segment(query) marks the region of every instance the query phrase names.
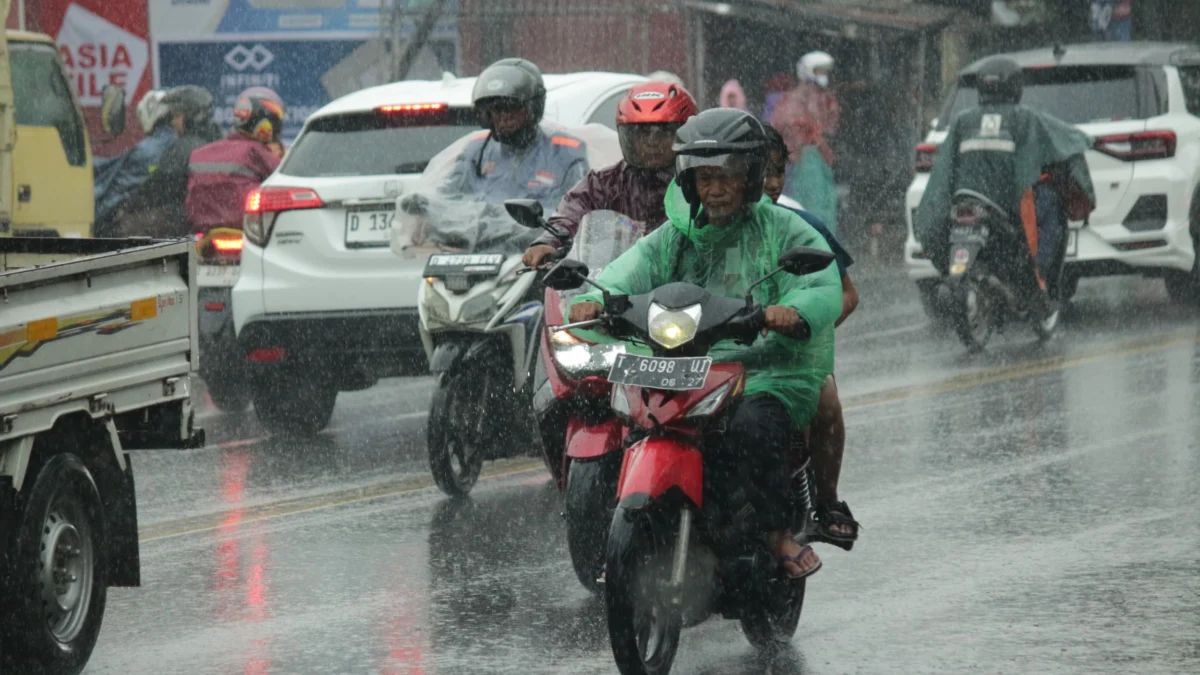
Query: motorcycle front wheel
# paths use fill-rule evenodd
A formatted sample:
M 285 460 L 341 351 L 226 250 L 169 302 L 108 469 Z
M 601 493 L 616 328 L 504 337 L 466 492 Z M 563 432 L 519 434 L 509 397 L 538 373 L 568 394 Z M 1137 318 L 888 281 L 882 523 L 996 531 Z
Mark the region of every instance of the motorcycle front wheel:
M 656 528 L 645 518 L 618 508 L 614 514 L 607 544 L 605 594 L 608 627 L 613 653 L 620 675 L 666 675 L 670 670 L 678 647 L 682 625 L 681 606 L 671 602 L 670 577 L 676 532 L 674 528 Z
M 574 570 L 581 584 L 591 592 L 598 592 L 601 587 L 598 580 L 603 570 L 607 529 L 612 503 L 615 498 L 622 457 L 620 452 L 612 452 L 595 459 L 570 461 L 566 484 L 565 507 L 568 547 Z
M 466 496 L 479 479 L 485 455 L 480 441 L 483 437 L 477 428 L 483 421 L 479 403 L 485 390 L 479 378 L 472 378 L 463 373 L 450 372 L 439 375 L 428 416 L 427 439 L 431 472 L 436 485 L 446 494 L 452 496 Z

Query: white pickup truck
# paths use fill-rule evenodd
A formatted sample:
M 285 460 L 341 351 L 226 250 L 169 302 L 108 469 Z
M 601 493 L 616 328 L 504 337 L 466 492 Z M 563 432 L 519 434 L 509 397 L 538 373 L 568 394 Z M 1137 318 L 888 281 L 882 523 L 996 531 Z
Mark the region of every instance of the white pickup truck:
M 109 586 L 140 585 L 138 527 L 130 449 L 202 446 L 204 433 L 194 427 L 189 378 L 199 361 L 195 277 L 195 245 L 188 240 L 170 241 L 58 238 L 0 238 L 0 672 L 79 673 L 97 641 Z

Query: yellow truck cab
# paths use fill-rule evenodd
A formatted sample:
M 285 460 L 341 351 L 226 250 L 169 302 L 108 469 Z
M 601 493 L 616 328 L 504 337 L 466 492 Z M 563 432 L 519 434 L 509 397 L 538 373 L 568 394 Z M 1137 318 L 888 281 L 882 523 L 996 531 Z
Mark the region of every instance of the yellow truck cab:
M 94 217 L 93 168 L 90 144 L 83 115 L 60 60 L 54 41 L 48 35 L 8 29 L 0 58 L 0 236 L 91 237 Z M 124 91 L 114 88 L 105 91 L 104 126 L 110 133 L 120 133 L 124 126 Z M 7 16 L 11 0 L 0 0 L 0 16 Z

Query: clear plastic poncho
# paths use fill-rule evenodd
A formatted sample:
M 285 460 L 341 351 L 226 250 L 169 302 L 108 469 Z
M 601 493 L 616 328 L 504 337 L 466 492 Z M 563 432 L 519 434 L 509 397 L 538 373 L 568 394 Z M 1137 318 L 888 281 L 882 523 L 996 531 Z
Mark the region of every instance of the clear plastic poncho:
M 781 253 L 799 245 L 830 251 L 823 237 L 797 214 L 774 205 L 764 196 L 745 220 L 722 226 L 695 227 L 690 221 L 690 208 L 677 185 L 672 184 L 665 197 L 669 226 L 659 227 L 603 269 L 596 282 L 614 293 L 642 294 L 673 281 L 693 282 L 714 294 L 743 298 L 749 285 L 774 270 Z M 709 354 L 717 361 L 744 363 L 748 372 L 745 394 L 767 393 L 777 398 L 785 405 L 795 428 L 808 427 L 815 413 L 821 388 L 834 366 L 834 323 L 842 311 L 842 287 L 835 264 L 820 272 L 797 277 L 782 272 L 758 287 L 752 295 L 763 306 L 779 305 L 794 308 L 811 327 L 813 338 L 798 340 L 772 332 L 746 347 L 727 340 L 716 344 Z M 578 296 L 573 302 L 601 302 L 600 292 L 591 291 Z
M 493 194 L 490 201 L 448 189 L 460 158 L 471 144 L 481 139 L 477 132 L 463 137 L 432 158 L 415 186 L 397 201 L 397 215 L 392 232 L 391 249 L 399 257 L 426 259 L 430 254 L 444 252 L 517 254 L 524 250 L 543 232 L 521 226 L 508 215 L 502 203 L 504 199 L 539 198 L 537 191 L 522 192 L 514 185 L 513 194 L 504 195 L 498 201 Z M 590 124 L 579 127 L 568 127 L 552 122 L 544 122 L 539 126 L 548 137 L 563 133 L 585 143 L 588 168 L 595 169 L 609 166 L 622 159 L 617 133 L 601 124 Z M 563 195 L 559 194 L 542 204 L 548 218 Z M 563 194 L 574 185 L 566 185 Z

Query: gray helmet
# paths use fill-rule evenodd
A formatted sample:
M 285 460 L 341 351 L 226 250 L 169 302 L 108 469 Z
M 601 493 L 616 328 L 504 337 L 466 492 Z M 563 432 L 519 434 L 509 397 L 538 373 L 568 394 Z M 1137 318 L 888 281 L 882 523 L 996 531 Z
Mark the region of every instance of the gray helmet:
M 187 129 L 192 130 L 199 129 L 210 125 L 214 113 L 213 108 L 214 100 L 212 94 L 204 88 L 194 85 L 183 85 L 171 89 L 163 96 L 161 103 L 173 112 L 182 112 L 185 117 L 185 125 Z
M 518 58 L 506 58 L 496 62 L 484 70 L 477 78 L 472 93 L 472 103 L 479 117 L 481 125 L 490 129 L 499 142 L 506 144 L 525 145 L 534 137 L 537 126 L 544 114 L 546 95 L 546 90 L 540 69 L 530 61 Z M 501 138 L 492 127 L 488 114 L 489 107 L 499 104 L 520 105 L 526 108 L 528 119 L 527 126 L 509 137 Z
M 767 151 L 767 138 L 762 125 L 754 116 L 742 110 L 730 108 L 714 108 L 702 112 L 692 117 L 677 130 L 673 149 L 676 154 L 677 181 L 687 201 L 694 206 L 698 205 L 699 197 L 696 187 L 694 170 L 700 166 L 715 166 L 740 169 L 746 172 L 744 199 L 747 206 L 758 202 L 762 195 Z
M 980 103 L 985 105 L 992 104 L 1018 104 L 1021 98 L 1023 87 L 1021 70 L 1018 64 L 1010 58 L 998 57 L 987 60 L 979 69 L 976 75 L 976 84 Z

